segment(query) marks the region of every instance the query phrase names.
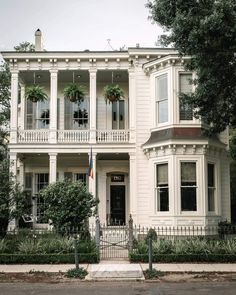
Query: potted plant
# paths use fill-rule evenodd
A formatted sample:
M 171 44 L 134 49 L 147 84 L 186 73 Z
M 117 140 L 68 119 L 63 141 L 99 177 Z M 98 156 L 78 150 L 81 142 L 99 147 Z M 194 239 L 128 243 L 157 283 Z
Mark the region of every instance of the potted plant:
M 44 91 L 44 88 L 38 85 L 34 85 L 26 88 L 25 94 L 25 98 L 35 103 L 39 101 L 43 101 L 47 100 L 48 96 L 47 95 Z
M 49 118 L 50 114 L 49 109 L 45 109 L 47 110 L 43 110 L 40 117 L 41 118 L 43 123 L 47 125 L 49 124 L 49 120 L 50 116 Z
M 104 88 L 105 100 L 111 102 L 120 100 L 123 96 L 124 98 L 124 92 L 119 86 L 119 85 L 110 84 L 110 85 L 105 86 Z
M 68 99 L 72 102 L 79 102 L 83 101 L 85 94 L 83 87 L 75 83 L 70 83 L 69 85 L 64 88 L 64 97 Z

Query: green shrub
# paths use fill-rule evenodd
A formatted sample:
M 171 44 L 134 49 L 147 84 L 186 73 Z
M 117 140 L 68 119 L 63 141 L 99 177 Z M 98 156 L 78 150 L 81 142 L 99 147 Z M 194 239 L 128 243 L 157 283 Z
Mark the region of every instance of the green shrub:
M 158 239 L 157 241 L 153 243 L 153 253 L 160 254 L 169 254 L 173 252 L 173 246 L 172 241 L 162 239 Z
M 41 246 L 40 242 L 35 240 L 27 240 L 27 239 L 25 240 L 20 242 L 18 246 L 18 252 L 22 254 L 33 254 L 42 253 Z
M 0 253 L 6 253 L 6 252 L 8 248 L 8 243 L 3 239 L 1 240 L 0 241 Z
M 150 228 L 148 231 L 147 235 L 145 239 L 145 240 L 148 245 L 149 239 L 150 237 L 152 241 L 157 241 L 157 234 L 155 230 L 156 229 Z
M 69 269 L 65 274 L 66 277 L 71 278 L 75 278 L 84 279 L 88 273 L 87 270 L 86 270 L 83 268 L 72 268 L 74 269 Z

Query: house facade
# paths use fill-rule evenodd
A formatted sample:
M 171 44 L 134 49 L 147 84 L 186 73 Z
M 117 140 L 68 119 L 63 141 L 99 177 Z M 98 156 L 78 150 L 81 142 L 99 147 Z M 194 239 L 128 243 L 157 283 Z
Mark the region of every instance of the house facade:
M 36 52 L 2 52 L 3 58 L 9 63 L 11 71 L 11 105 L 10 154 L 12 172 L 29 193 L 29 200 L 32 204 L 32 213 L 35 227 L 43 227 L 47 222 L 44 217 L 43 206 L 47 206 L 36 193 L 46 185 L 65 178 L 84 181 L 90 192 L 100 200 L 98 214 L 103 223 L 115 225 L 127 223 L 130 213 L 136 224 L 152 226 L 199 226 L 216 225 L 219 220 L 230 220 L 230 190 L 229 159 L 227 155 L 228 139 L 227 130 L 214 138 L 207 138 L 202 132 L 203 123 L 194 117 L 191 107 L 182 99 L 179 93 L 188 93 L 194 91 L 194 87 L 190 82 L 195 73 L 186 72 L 184 66 L 189 57 L 180 58 L 174 49 L 148 48 L 130 48 L 125 51 L 110 51 L 52 52 L 42 50 L 41 31 L 36 31 Z M 84 86 L 86 93 L 85 99 L 79 104 L 64 98 L 63 89 L 72 81 Z M 35 103 L 25 99 L 25 91 L 30 84 L 42 85 L 49 96 L 47 101 Z M 111 83 L 119 84 L 125 94 L 121 100 L 110 103 L 104 100 L 104 87 Z M 87 176 L 90 157 L 93 161 L 93 178 Z

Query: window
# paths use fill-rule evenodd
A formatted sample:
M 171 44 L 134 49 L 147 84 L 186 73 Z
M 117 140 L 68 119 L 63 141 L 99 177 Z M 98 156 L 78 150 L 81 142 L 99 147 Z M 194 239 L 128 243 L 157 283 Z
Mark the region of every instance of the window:
M 210 163 L 208 163 L 208 211 L 210 212 L 214 212 L 215 210 L 215 176 L 215 165 Z
M 181 162 L 181 210 L 184 211 L 197 211 L 197 199 L 196 192 L 197 188 L 196 177 L 196 163 L 194 162 Z
M 75 179 L 76 181 L 80 181 L 85 185 L 87 185 L 87 174 L 85 173 L 76 173 L 75 175 Z
M 157 211 L 169 211 L 169 197 L 168 178 L 168 165 L 167 163 L 165 164 L 160 164 L 156 165 L 156 193 L 157 207 Z
M 37 197 L 37 223 L 46 223 L 49 221 L 45 218 L 44 213 L 46 208 L 46 204 L 44 199 L 39 195 L 37 195 L 39 191 L 49 184 L 49 174 L 47 173 L 40 173 L 35 175 L 35 190 Z
M 193 120 L 193 113 L 192 106 L 184 99 L 180 96 L 179 101 L 179 112 L 180 120 Z M 190 94 L 192 91 L 192 83 L 191 85 L 192 74 L 180 73 L 179 76 L 179 92 L 183 94 Z
M 27 129 L 48 129 L 49 127 L 50 119 L 49 102 L 48 100 L 44 101 L 38 101 L 37 103 L 33 103 L 33 102 L 28 100 L 27 103 L 26 122 Z
M 168 85 L 167 74 L 166 74 L 156 78 L 156 108 L 157 124 L 159 123 L 163 123 L 168 122 Z
M 65 99 L 65 128 L 66 130 L 70 130 L 87 129 L 89 125 L 89 110 L 88 99 L 84 99 L 84 101 L 81 101 L 79 104 L 75 102 L 76 103 L 71 102 L 67 99 Z
M 123 100 L 118 101 L 112 102 L 112 129 L 125 129 L 125 101 Z

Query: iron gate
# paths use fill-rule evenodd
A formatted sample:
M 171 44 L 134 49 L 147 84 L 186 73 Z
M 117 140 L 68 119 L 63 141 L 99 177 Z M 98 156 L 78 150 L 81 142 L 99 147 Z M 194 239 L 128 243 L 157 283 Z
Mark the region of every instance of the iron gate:
M 133 248 L 132 247 L 133 235 L 133 222 L 131 217 L 128 224 L 129 225 L 121 225 L 117 226 L 101 225 L 98 218 L 96 221 L 96 242 L 99 249 L 100 255 L 100 260 L 119 259 L 128 259 L 129 249 Z

